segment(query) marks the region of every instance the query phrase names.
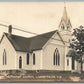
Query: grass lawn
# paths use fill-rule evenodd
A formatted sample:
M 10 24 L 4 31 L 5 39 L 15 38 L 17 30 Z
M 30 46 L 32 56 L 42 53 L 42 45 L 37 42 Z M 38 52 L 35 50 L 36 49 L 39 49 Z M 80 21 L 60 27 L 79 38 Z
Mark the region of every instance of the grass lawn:
M 43 71 L 39 72 L 40 73 L 32 72 L 33 71 L 29 72 L 25 75 L 22 76 L 18 78 L 14 76 L 14 79 L 13 77 L 7 78 L 9 77 L 5 77 L 5 79 L 0 79 L 1 82 L 84 82 L 84 73 L 79 74 L 77 73 L 68 72 L 60 71 L 45 71 L 47 72 Z M 30 76 L 30 78 L 28 77 L 27 79 L 27 76 Z

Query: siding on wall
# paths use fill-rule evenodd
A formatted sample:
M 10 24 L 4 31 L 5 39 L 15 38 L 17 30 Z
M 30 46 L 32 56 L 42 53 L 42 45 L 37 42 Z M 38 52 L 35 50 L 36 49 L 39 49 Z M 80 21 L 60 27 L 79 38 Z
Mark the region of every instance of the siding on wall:
M 64 70 L 63 66 L 64 68 L 64 47 L 62 46 L 52 44 L 48 44 L 50 45 L 47 45 L 43 51 L 43 69 L 52 70 Z M 60 66 L 56 65 L 53 65 L 53 58 L 54 52 L 56 48 L 59 50 L 60 58 Z
M 60 33 L 64 41 L 65 41 L 69 42 L 69 38 L 71 40 L 72 39 L 72 35 L 70 31 L 61 31 Z
M 64 70 L 65 63 L 64 65 L 65 61 L 65 46 L 58 35 L 59 34 L 54 34 L 53 37 L 54 38 L 59 40 L 50 39 L 48 42 L 49 43 L 46 43 L 45 47 L 43 49 L 43 69 L 48 70 Z M 59 50 L 60 56 L 60 65 L 59 66 L 57 65 L 53 65 L 53 55 L 56 48 Z
M 72 58 L 71 57 L 67 57 L 67 55 L 70 49 L 67 45 L 65 48 L 65 70 L 70 71 L 72 70 Z M 69 59 L 69 66 L 67 66 L 67 59 Z
M 65 64 L 65 70 L 67 71 L 71 71 L 72 69 L 72 60 L 71 62 L 72 58 L 70 57 L 66 57 Z M 69 61 L 69 65 L 67 67 L 67 58 Z
M 40 70 L 42 67 L 42 50 L 37 50 L 39 51 L 33 51 L 32 55 L 31 53 L 29 56 L 29 65 L 27 65 L 27 52 L 19 52 L 17 51 L 16 55 L 17 53 L 17 62 L 16 60 L 17 64 L 17 69 L 19 69 L 19 58 L 21 55 L 22 59 L 22 69 L 29 70 Z M 35 65 L 33 65 L 33 53 L 36 53 L 35 54 Z
M 1 43 L 0 44 L 0 70 L 9 70 L 16 69 L 16 52 L 13 47 L 5 35 L 4 38 L 3 38 Z M 3 52 L 5 48 L 7 56 L 6 59 L 7 57 L 7 65 L 3 65 Z

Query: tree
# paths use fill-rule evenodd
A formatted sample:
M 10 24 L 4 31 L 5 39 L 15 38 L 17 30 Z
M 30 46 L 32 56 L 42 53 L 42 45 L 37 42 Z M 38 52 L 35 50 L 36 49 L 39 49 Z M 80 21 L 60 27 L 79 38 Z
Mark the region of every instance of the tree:
M 84 54 L 84 27 L 82 25 L 78 28 L 73 29 L 73 35 L 72 33 L 73 38 L 72 39 L 72 43 L 70 43 L 70 48 L 71 48 L 76 51 L 77 54 L 75 55 L 75 59 L 79 62 L 81 63 L 81 73 L 82 71 L 82 66 L 83 62 L 82 58 Z

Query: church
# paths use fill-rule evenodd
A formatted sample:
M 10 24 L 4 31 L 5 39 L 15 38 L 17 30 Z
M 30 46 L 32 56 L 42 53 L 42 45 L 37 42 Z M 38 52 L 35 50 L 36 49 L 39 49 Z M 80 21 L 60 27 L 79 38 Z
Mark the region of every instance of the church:
M 33 70 L 37 71 L 46 70 L 63 71 L 78 71 L 76 70 L 80 69 L 80 64 L 79 64 L 75 61 L 73 61 L 72 57 L 68 57 L 67 55 L 70 50 L 69 45 L 72 39 L 72 26 L 67 14 L 66 7 L 64 7 L 63 15 L 60 21 L 58 28 L 58 30 L 52 31 L 35 36 L 29 38 L 16 35 L 13 35 L 12 32 L 12 27 L 10 24 L 9 28 L 8 33 L 3 33 L 2 37 L 0 41 L 0 71 L 4 71 L 8 72 L 10 70 L 14 71 L 19 70 Z

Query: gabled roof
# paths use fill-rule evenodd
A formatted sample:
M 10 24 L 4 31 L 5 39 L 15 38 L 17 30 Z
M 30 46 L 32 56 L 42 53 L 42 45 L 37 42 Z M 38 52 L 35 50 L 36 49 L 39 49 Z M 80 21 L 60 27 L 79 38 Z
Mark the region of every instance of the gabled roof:
M 57 32 L 55 31 L 57 30 L 46 33 L 36 36 L 29 38 L 27 38 L 15 35 L 11 35 L 11 40 L 10 37 L 9 38 L 8 33 L 4 33 L 11 43 L 15 49 L 16 51 L 29 52 L 34 51 L 32 50 L 37 50 L 42 49 L 42 48 L 46 43 L 53 35 L 53 34 Z

